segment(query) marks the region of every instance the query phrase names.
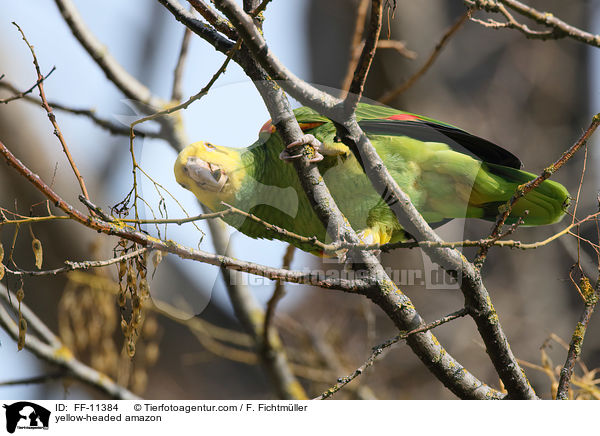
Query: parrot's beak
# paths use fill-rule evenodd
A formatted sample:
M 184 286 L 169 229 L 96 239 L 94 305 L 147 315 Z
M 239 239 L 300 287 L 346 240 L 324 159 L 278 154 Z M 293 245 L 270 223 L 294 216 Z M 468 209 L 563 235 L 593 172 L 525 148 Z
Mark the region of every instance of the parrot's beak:
M 206 162 L 194 156 L 190 156 L 187 160 L 183 168 L 183 170 L 201 189 L 214 192 L 220 192 L 224 187 L 228 179 L 219 166 L 213 163 Z

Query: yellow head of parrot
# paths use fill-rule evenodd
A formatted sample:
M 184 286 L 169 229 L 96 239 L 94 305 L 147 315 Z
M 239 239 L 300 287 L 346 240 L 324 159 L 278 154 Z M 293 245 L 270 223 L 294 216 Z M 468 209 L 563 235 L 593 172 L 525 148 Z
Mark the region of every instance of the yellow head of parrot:
M 188 146 L 180 152 L 174 166 L 174 171 L 177 182 L 183 187 L 193 192 L 198 199 L 212 210 L 221 209 L 220 205 L 221 201 L 230 202 L 234 195 L 236 189 L 241 183 L 243 175 L 241 170 L 240 152 L 235 149 L 214 145 L 208 142 L 199 141 Z

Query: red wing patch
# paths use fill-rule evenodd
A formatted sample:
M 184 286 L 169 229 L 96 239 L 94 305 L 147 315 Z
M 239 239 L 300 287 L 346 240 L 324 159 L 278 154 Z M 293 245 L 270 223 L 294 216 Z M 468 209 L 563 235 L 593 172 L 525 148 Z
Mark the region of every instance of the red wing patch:
M 422 120 L 418 116 L 409 114 L 398 114 L 383 118 L 389 120 L 406 121 L 418 121 Z

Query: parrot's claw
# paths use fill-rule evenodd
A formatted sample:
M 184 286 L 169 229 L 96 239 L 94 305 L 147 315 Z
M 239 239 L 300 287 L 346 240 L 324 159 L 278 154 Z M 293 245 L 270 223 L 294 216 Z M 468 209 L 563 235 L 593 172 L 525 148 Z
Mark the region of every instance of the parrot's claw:
M 314 163 L 323 160 L 323 155 L 318 151 L 322 150 L 322 143 L 311 134 L 304 134 L 302 138 L 287 145 L 285 149 L 280 153 L 279 158 L 282 160 L 289 160 L 299 158 L 303 156 L 303 153 L 301 152 L 297 154 L 290 154 L 290 150 L 296 147 L 306 145 L 310 145 L 314 149 L 314 153 L 313 157 L 309 159 L 309 162 Z

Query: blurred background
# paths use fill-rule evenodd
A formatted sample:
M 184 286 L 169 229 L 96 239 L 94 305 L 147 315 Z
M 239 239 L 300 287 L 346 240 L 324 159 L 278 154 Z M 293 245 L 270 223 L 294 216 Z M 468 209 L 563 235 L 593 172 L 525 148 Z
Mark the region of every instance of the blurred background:
M 78 358 L 148 398 L 193 399 L 275 398 L 275 392 L 251 353 L 241 354 L 249 341 L 233 312 L 217 268 L 168 256 L 156 269 L 150 285 L 152 299 L 164 313 L 148 311 L 133 362 L 122 352 L 123 340 L 114 290 L 117 268 L 45 278 L 25 278 L 25 301 L 69 346 Z M 528 40 L 514 29 L 492 30 L 468 20 L 448 43 L 430 70 L 406 91 L 386 104 L 439 119 L 495 142 L 520 157 L 528 171 L 538 173 L 578 138 L 600 107 L 599 51 L 570 40 L 548 41 Z M 517 358 L 543 368 L 524 368 L 538 394 L 549 399 L 553 380 L 547 374 L 564 362 L 566 351 L 551 335 L 568 342 L 584 305 L 568 276 L 578 252 L 575 238 L 563 239 L 536 250 L 491 249 L 484 270 L 486 284 Z M 36 82 L 30 53 L 11 21 L 19 23 L 36 51 L 43 73 L 57 69 L 44 83 L 48 99 L 75 108 L 95 109 L 99 116 L 124 125 L 139 117 L 134 106 L 111 84 L 71 34 L 51 0 L 0 2 L 0 74 L 22 91 Z M 287 294 L 279 306 L 275 320 L 297 374 L 309 396 L 316 396 L 364 362 L 373 346 L 395 335 L 395 328 L 382 312 L 363 297 L 286 283 Z M 273 0 L 266 12 L 265 35 L 272 49 L 296 75 L 314 84 L 340 89 L 346 74 L 359 1 Z M 126 69 L 162 98 L 169 98 L 173 74 L 184 30 L 157 2 L 107 0 L 101 9 L 91 2 L 74 1 L 87 24 Z M 421 68 L 446 30 L 466 12 L 461 0 L 397 1 L 396 13 L 387 17 L 381 39 L 401 40 L 417 56 L 410 60 L 391 48 L 378 50 L 364 96 L 377 101 Z M 260 98 L 240 68 L 232 63 L 208 95 L 182 113 L 188 138 L 232 146 L 246 146 L 256 139 L 259 128 L 269 117 Z M 58 111 L 58 121 L 93 198 L 105 211 L 123 199 L 132 185 L 128 137 L 111 135 L 84 118 Z M 41 107 L 21 100 L 0 106 L 0 140 L 69 202 L 77 204 L 78 187 Z M 404 344 L 397 344 L 376 365 L 336 398 L 425 399 L 454 399 Z M 109 259 L 117 242 L 68 221 L 34 225 L 32 230 L 44 246 L 44 269 L 59 267 L 66 260 Z M 501 387 L 472 321 L 466 317 L 440 327 L 434 332 L 448 351 L 475 375 L 494 387 Z M 175 183 L 171 168 L 177 153 L 162 140 L 136 138 L 136 150 L 141 166 L 182 203 L 190 215 L 201 212 L 193 196 Z M 182 87 L 186 98 L 202 89 L 225 58 L 198 38 L 192 38 Z M 0 172 L 0 206 L 24 214 L 43 213 L 42 196 L 6 166 Z M 427 322 L 463 307 L 460 291 L 401 284 Z M 534 7 L 551 12 L 572 25 L 600 33 L 600 1 L 528 1 Z M 4 369 L 0 382 L 52 372 L 52 368 L 25 351 L 17 352 L 16 344 L 0 330 L 0 360 Z M 55 381 L 39 385 L 0 387 L 0 398 L 103 398 L 95 391 L 78 383 Z M 286 247 L 283 243 L 252 240 L 230 229 L 230 248 L 242 259 L 280 267 Z M 580 218 L 597 210 L 599 140 L 588 153 L 586 174 L 576 216 Z M 186 245 L 213 251 L 209 229 L 200 222 L 204 234 L 190 224 L 169 227 L 165 236 Z M 490 231 L 491 223 L 457 220 L 439 229 L 444 238 L 480 239 Z M 405 270 L 429 268 L 418 250 L 398 250 L 382 257 L 384 266 Z M 600 367 L 600 320 L 591 320 L 582 359 L 589 368 Z M 16 240 L 14 260 L 23 270 L 35 269 L 29 229 L 22 227 Z M 575 194 L 580 182 L 584 153 L 580 153 L 553 177 Z M 542 240 L 563 228 L 571 217 L 545 228 L 519 228 L 512 238 L 529 242 Z M 250 278 L 252 293 L 263 306 L 273 292 L 274 283 Z M 594 252 L 581 245 L 581 265 L 594 281 L 598 265 Z M 297 251 L 291 268 L 321 267 L 317 258 Z M 156 208 L 160 198 L 148 179 L 140 186 L 145 200 Z M 14 237 L 14 226 L 0 227 L 0 237 L 6 252 Z M 165 199 L 170 218 L 184 215 L 173 201 Z M 582 237 L 598 242 L 593 224 L 582 228 Z M 2 282 L 14 292 L 21 284 L 7 273 Z M 11 94 L 0 87 L 0 98 Z

